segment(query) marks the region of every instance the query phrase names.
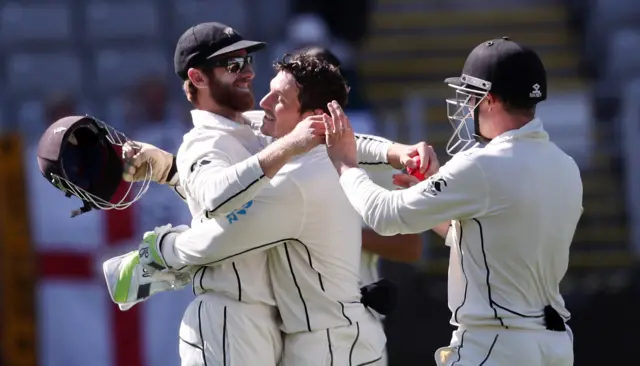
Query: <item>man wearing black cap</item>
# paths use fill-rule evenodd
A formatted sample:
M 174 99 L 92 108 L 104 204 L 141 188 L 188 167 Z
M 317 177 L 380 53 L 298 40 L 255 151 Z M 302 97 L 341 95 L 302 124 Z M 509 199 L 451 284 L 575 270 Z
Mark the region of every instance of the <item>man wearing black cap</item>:
M 251 52 L 264 47 L 263 43 L 243 40 L 233 29 L 218 23 L 204 23 L 191 28 L 182 35 L 176 48 L 174 63 L 176 73 L 184 82 L 185 93 L 195 108 L 192 112 L 194 127 L 185 137 L 176 160 L 175 169 L 170 169 L 158 159 L 154 165 L 154 181 L 177 185 L 179 178 L 185 199 L 194 217 L 192 230 L 181 236 L 180 246 L 175 239 L 186 227 L 172 228 L 168 226 L 158 228 L 145 239 L 154 260 L 169 250 L 174 254 L 162 259 L 160 267 L 183 271 L 190 265 L 207 265 L 194 270 L 194 291 L 198 296 L 185 312 L 180 331 L 180 352 L 183 366 L 205 363 L 222 365 L 229 361 L 244 365 L 275 365 L 280 357 L 281 344 L 278 313 L 267 265 L 267 253 L 263 242 L 242 240 L 236 233 L 235 240 L 217 240 L 214 245 L 206 238 L 222 234 L 217 230 L 224 226 L 226 234 L 239 230 L 245 234 L 255 233 L 260 239 L 268 235 L 269 229 L 277 226 L 277 222 L 260 220 L 261 224 L 246 229 L 247 212 L 255 212 L 270 197 L 267 193 L 259 203 L 255 198 L 259 191 L 272 186 L 270 180 L 294 156 L 304 153 L 324 141 L 323 137 L 310 133 L 322 124 L 322 117 L 299 119 L 302 114 L 312 112 L 291 109 L 290 116 L 299 116 L 284 134 L 274 134 L 275 141 L 251 129 L 263 120 L 275 123 L 274 119 L 267 119 L 264 112 L 244 113 L 253 107 Z M 386 163 L 388 143 L 363 138 L 360 145 L 364 156 Z M 281 207 L 296 200 L 295 185 L 291 182 L 289 199 L 277 199 Z M 225 253 L 232 258 L 221 263 L 211 260 L 213 250 L 218 258 Z M 270 218 L 284 220 L 273 209 Z M 362 339 L 356 352 L 368 344 Z M 302 305 L 296 300 L 295 306 L 294 313 Z M 306 352 L 297 346 L 290 350 Z M 369 357 L 357 352 L 354 357 Z M 164 252 L 158 252 L 162 242 Z
M 454 157 L 435 174 L 405 190 L 387 191 L 373 184 L 354 162 L 352 135 L 334 131 L 349 131 L 347 119 L 334 119 L 326 126 L 329 155 L 341 176 L 341 184 L 351 203 L 368 225 L 382 235 L 419 232 L 435 228 L 442 222 L 450 222 L 449 229 L 441 230 L 451 250 L 449 273 L 449 306 L 452 313 L 451 323 L 456 326 L 450 345 L 437 350 L 435 357 L 438 365 L 513 365 L 534 366 L 551 365 L 568 366 L 573 364 L 572 333 L 565 323 L 570 315 L 559 292 L 559 285 L 568 267 L 569 249 L 582 209 L 582 184 L 577 164 L 550 140 L 535 112 L 536 104 L 547 98 L 546 71 L 538 55 L 532 50 L 505 38 L 482 42 L 467 57 L 461 76 L 445 80 L 455 90 L 456 98 L 447 100 L 449 118 L 456 131 L 447 149 Z

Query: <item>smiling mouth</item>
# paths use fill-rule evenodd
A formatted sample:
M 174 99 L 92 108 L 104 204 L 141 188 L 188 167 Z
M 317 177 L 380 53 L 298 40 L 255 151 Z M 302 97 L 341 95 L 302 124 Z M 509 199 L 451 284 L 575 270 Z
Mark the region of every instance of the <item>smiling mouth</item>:
M 275 118 L 270 116 L 266 114 L 265 115 L 263 119 L 263 122 L 271 122 L 275 121 Z
M 235 88 L 241 90 L 246 91 L 250 91 L 250 85 L 251 85 L 250 81 L 245 81 L 247 82 L 239 82 L 235 83 Z

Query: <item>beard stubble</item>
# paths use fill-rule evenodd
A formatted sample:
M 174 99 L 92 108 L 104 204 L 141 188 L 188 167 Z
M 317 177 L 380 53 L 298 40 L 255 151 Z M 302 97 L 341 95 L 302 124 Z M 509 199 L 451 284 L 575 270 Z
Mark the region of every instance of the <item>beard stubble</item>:
M 219 79 L 215 77 L 211 77 L 209 80 L 210 97 L 220 106 L 226 108 L 239 112 L 245 112 L 254 108 L 255 100 L 251 83 L 249 87 L 250 92 L 245 92 L 238 90 L 231 84 L 224 83 Z

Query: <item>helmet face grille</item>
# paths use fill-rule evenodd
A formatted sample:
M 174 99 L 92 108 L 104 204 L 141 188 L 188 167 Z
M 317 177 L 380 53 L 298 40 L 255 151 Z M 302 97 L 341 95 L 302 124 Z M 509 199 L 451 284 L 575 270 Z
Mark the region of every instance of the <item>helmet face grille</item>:
M 461 86 L 448 85 L 455 90 L 455 98 L 446 99 L 447 107 L 447 117 L 452 126 L 454 131 L 446 146 L 446 150 L 449 155 L 453 156 L 460 152 L 464 151 L 476 144 L 475 134 L 479 131 L 475 131 L 474 122 L 474 113 L 478 105 L 485 99 L 489 91 L 484 91 L 468 88 L 466 84 Z

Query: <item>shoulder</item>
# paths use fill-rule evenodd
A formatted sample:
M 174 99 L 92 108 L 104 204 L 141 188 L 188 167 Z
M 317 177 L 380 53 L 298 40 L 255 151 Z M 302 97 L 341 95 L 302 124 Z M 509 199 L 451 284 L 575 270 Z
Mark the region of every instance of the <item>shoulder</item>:
M 195 127 L 187 133 L 184 137 L 181 149 L 189 149 L 197 147 L 204 147 L 208 148 L 225 147 L 236 145 L 241 145 L 237 139 L 226 131 L 222 129 L 217 129 L 213 127 Z
M 315 182 L 335 178 L 337 174 L 326 152 L 326 147 L 321 145 L 304 154 L 297 157 L 284 166 L 281 171 L 282 173 L 295 179 L 300 183 L 304 183 L 306 186 L 315 184 Z
M 484 151 L 476 150 L 478 151 L 466 151 L 457 154 L 441 167 L 439 171 L 427 180 L 431 182 L 440 182 L 446 186 L 455 186 L 459 190 L 485 193 L 489 184 L 489 178 L 485 166 L 487 162 Z
M 179 165 L 181 160 L 189 160 L 197 159 L 205 155 L 217 154 L 224 158 L 228 158 L 232 154 L 237 151 L 243 152 L 246 150 L 240 142 L 231 135 L 215 128 L 207 128 L 195 127 L 185 135 L 182 143 L 179 148 L 177 157 Z

